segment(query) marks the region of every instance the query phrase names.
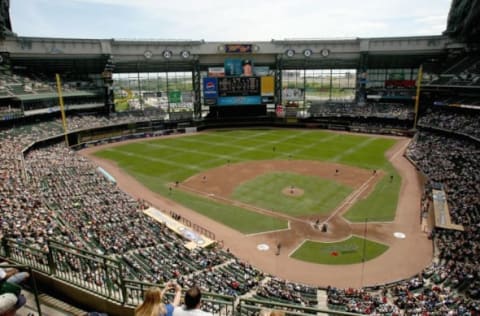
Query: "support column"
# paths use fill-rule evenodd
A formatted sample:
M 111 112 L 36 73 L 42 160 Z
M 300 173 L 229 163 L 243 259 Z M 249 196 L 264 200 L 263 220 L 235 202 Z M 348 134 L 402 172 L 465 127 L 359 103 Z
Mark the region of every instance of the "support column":
M 356 93 L 356 102 L 359 104 L 365 104 L 366 100 L 366 86 L 368 78 L 368 53 L 364 52 L 363 51 L 360 55 L 359 65 L 357 70 Z
M 275 88 L 274 86 L 275 92 L 275 104 L 277 105 L 282 104 L 282 61 L 281 56 L 277 56 L 276 58 L 275 67 L 275 73 L 274 82 Z
M 194 118 L 201 118 L 201 105 L 202 107 L 201 92 L 202 86 L 200 68 L 198 61 L 197 59 L 194 63 L 193 67 L 192 76 L 192 89 L 194 93 L 194 98 L 193 102 L 194 110 Z

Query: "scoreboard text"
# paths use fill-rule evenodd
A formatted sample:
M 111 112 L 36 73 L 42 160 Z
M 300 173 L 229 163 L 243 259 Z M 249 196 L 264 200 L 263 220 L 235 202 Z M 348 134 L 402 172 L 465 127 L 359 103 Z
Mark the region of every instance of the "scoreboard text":
M 260 77 L 222 77 L 218 79 L 218 94 L 220 97 L 235 96 L 260 96 Z

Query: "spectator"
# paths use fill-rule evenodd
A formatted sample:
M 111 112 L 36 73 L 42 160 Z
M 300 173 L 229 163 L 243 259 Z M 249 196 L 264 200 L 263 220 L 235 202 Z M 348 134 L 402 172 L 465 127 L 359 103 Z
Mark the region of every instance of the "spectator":
M 146 291 L 144 301 L 136 308 L 135 312 L 135 316 L 172 316 L 173 311 L 175 306 L 178 306 L 180 302 L 181 288 L 178 284 L 174 283 L 168 283 L 162 291 L 160 288 L 156 287 L 151 288 Z M 164 304 L 163 301 L 165 292 L 171 289 L 175 289 L 175 295 L 172 304 Z
M 185 292 L 184 306 L 175 308 L 173 315 L 176 316 L 212 316 L 212 314 L 201 310 L 201 290 L 196 286 L 194 286 Z
M 17 296 L 11 293 L 0 294 L 0 316 L 14 316 L 16 315 L 16 311 L 22 307 L 26 302 L 26 298 L 22 295 Z
M 1 267 L 0 268 L 0 280 L 6 279 L 7 282 L 17 284 L 23 283 L 25 280 L 29 278 L 29 276 L 28 272 L 21 272 L 17 269 L 13 268 L 9 268 L 5 269 Z

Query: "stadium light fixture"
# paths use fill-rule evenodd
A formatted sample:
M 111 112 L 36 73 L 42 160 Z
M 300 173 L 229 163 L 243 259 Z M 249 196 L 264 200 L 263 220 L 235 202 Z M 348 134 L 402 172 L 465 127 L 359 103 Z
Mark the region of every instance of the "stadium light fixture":
M 285 53 L 287 57 L 291 57 L 290 58 L 294 56 L 295 55 L 295 51 L 292 49 L 287 49 Z
M 309 57 L 311 57 L 313 53 L 314 52 L 310 49 L 306 49 L 303 51 L 303 55 L 308 58 Z
M 148 50 L 144 52 L 144 56 L 147 60 L 148 59 L 152 58 L 153 54 L 151 51 Z
M 164 52 L 163 50 L 162 56 L 166 59 L 170 59 L 172 56 L 173 55 L 171 51 L 169 50 L 165 50 Z
M 188 59 L 190 56 L 190 52 L 186 50 L 182 50 L 184 51 L 181 51 L 180 56 L 185 59 Z

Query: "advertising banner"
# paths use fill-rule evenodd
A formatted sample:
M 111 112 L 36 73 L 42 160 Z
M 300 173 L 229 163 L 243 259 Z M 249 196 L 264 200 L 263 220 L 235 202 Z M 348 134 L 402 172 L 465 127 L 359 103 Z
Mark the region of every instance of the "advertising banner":
M 259 96 L 239 96 L 235 97 L 219 97 L 217 103 L 217 105 L 224 106 L 245 105 L 260 105 L 261 103 L 261 97 Z
M 241 76 L 243 72 L 242 63 L 242 59 L 225 59 L 224 62 L 224 67 L 225 71 L 224 72 L 226 76 Z
M 224 77 L 225 75 L 225 68 L 223 67 L 209 67 L 208 70 L 208 77 Z
M 260 76 L 260 77 L 264 76 L 268 76 L 270 73 L 270 68 L 267 66 L 255 66 L 253 71 L 255 76 Z
M 252 53 L 252 48 L 253 48 L 252 44 L 226 44 L 225 47 L 225 52 L 228 53 Z
M 168 94 L 168 98 L 170 103 L 180 103 L 181 101 L 181 91 L 169 91 Z
M 204 97 L 207 98 L 217 98 L 218 94 L 217 90 L 218 84 L 218 80 L 217 78 L 205 77 L 207 78 L 203 78 L 203 87 Z
M 273 96 L 274 94 L 274 80 L 273 76 L 263 76 L 265 77 L 261 77 L 261 96 Z

